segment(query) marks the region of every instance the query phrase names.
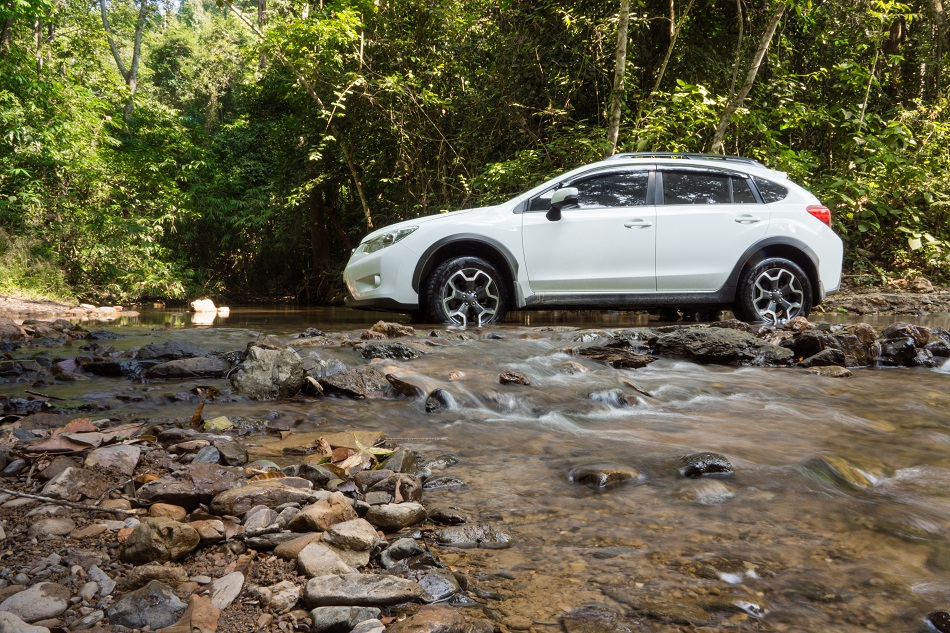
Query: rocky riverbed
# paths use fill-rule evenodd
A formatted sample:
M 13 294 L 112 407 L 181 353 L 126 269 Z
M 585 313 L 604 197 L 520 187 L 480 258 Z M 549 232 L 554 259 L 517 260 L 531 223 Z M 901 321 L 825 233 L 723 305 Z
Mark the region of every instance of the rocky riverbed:
M 615 586 L 602 589 L 611 606 L 567 606 L 558 614 L 530 614 L 505 606 L 504 597 L 465 567 L 462 552 L 472 549 L 500 552 L 519 543 L 492 507 L 472 518 L 464 510 L 465 482 L 452 475 L 459 459 L 451 449 L 428 453 L 407 449 L 381 432 L 352 425 L 350 429 L 297 430 L 296 421 L 255 416 L 204 414 L 217 403 L 230 403 L 232 410 L 291 399 L 307 406 L 334 399 L 373 403 L 361 412 L 385 423 L 387 403 L 417 401 L 421 417 L 457 410 L 470 396 L 463 387 L 467 372 L 485 371 L 461 364 L 438 389 L 425 374 L 407 369 L 410 362 L 478 340 L 494 344 L 557 336 L 553 370 L 569 379 L 600 367 L 617 370 L 619 387 L 589 393 L 589 401 L 621 411 L 655 395 L 624 374 L 667 358 L 712 366 L 785 368 L 813 372 L 828 379 L 846 378 L 866 367 L 935 368 L 950 358 L 950 331 L 898 322 L 879 330 L 866 324 L 837 326 L 797 319 L 781 327 L 759 327 L 733 321 L 616 330 L 508 331 L 424 330 L 384 321 L 356 335 L 307 329 L 287 343 L 261 336 L 237 350 L 213 352 L 177 340 L 123 348 L 114 332 L 82 329 L 65 320 L 0 320 L 0 379 L 19 392 L 0 398 L 3 414 L 0 441 L 0 528 L 4 550 L 0 565 L 0 621 L 5 630 L 326 631 L 488 631 L 564 629 L 569 632 L 652 630 L 668 626 L 758 630 L 769 623 L 755 591 L 706 589 L 692 596 L 662 596 Z M 104 377 L 145 389 L 114 394 L 116 399 L 189 404 L 189 416 L 168 417 L 158 409 L 111 415 L 109 405 L 75 406 L 43 392 Z M 726 455 L 711 450 L 683 454 L 671 474 L 703 485 L 680 492 L 705 504 L 725 503 L 737 494 L 726 482 L 737 470 Z M 572 465 L 567 482 L 583 490 L 604 491 L 645 481 L 641 470 L 618 463 Z M 840 458 L 828 455 L 807 463 L 808 471 L 850 490 L 870 489 L 877 475 Z M 531 391 L 535 378 L 520 367 L 492 367 L 501 389 Z M 753 578 L 758 567 L 741 561 L 714 563 L 714 573 Z M 189 391 L 149 396 L 148 385 L 189 385 Z M 935 603 L 928 627 L 944 632 L 948 616 Z M 345 350 L 361 361 L 345 363 L 313 350 Z

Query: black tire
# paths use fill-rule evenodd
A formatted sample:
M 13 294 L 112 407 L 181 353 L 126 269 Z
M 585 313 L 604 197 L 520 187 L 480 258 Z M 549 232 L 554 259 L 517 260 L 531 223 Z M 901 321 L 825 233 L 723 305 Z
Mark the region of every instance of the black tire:
M 766 259 L 744 271 L 740 277 L 733 310 L 738 319 L 749 322 L 783 323 L 796 316 L 807 317 L 812 306 L 812 285 L 810 279 L 797 264 L 787 259 L 774 257 Z
M 449 259 L 437 266 L 429 277 L 425 287 L 425 304 L 429 315 L 434 321 L 454 325 L 487 325 L 502 322 L 510 305 L 507 281 L 490 262 L 475 256 L 463 256 Z

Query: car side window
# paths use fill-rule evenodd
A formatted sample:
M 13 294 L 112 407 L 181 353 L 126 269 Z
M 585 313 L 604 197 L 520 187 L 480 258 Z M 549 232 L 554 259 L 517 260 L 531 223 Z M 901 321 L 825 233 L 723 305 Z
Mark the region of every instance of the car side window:
M 742 178 L 736 178 L 732 178 L 733 198 L 733 203 L 738 204 L 755 204 L 758 202 L 747 180 Z
M 730 186 L 730 179 L 729 175 L 695 171 L 664 171 L 662 175 L 663 182 L 664 204 L 669 205 L 726 204 L 731 203 Z
M 567 185 L 578 189 L 578 208 L 606 208 L 640 206 L 647 205 L 649 171 L 645 169 L 635 171 L 617 172 L 594 176 L 578 181 L 571 182 Z M 547 211 L 550 207 L 550 199 L 556 189 L 550 189 L 530 200 L 528 211 Z
M 765 203 L 773 203 L 778 202 L 784 199 L 788 196 L 789 190 L 785 187 L 761 177 L 753 176 L 754 182 L 762 198 Z

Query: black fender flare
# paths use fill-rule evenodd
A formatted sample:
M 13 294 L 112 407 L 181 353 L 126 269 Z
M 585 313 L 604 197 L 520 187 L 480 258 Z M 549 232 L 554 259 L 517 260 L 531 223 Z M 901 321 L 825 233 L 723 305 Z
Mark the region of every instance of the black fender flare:
M 428 247 L 419 258 L 412 276 L 412 287 L 415 292 L 419 293 L 424 274 L 437 264 L 433 260 L 435 253 L 442 249 L 455 243 L 474 243 L 494 251 L 500 256 L 507 268 L 504 272 L 508 273 L 512 285 L 516 282 L 519 269 L 518 260 L 505 246 L 496 240 L 479 234 L 471 233 L 462 233 L 445 237 L 435 242 Z

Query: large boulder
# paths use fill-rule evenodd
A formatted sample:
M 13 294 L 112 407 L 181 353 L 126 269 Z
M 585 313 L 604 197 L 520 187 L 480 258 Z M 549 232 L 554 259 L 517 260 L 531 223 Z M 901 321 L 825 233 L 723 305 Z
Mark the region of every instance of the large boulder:
M 334 606 L 387 606 L 415 600 L 422 595 L 423 589 L 417 582 L 393 576 L 357 573 L 353 574 L 319 576 L 311 579 L 306 586 L 303 598 L 304 604 L 309 607 Z
M 168 562 L 181 557 L 197 548 L 201 539 L 198 531 L 189 525 L 163 517 L 148 518 L 138 525 L 122 545 L 119 559 L 123 562 L 139 565 L 154 562 Z
M 210 503 L 215 496 L 225 491 L 240 487 L 246 483 L 246 478 L 240 469 L 202 462 L 188 465 L 184 468 L 158 480 L 147 483 L 138 490 L 137 497 L 143 501 L 154 503 L 161 502 L 180 506 L 193 511 L 201 503 Z
M 225 491 L 215 496 L 210 507 L 215 514 L 239 516 L 256 506 L 261 505 L 271 508 L 290 503 L 304 504 L 310 501 L 313 495 L 311 482 L 302 478 L 292 477 L 286 477 L 277 479 L 269 479 L 253 482 L 240 487 Z
M 291 349 L 279 349 L 252 343 L 248 345 L 245 359 L 230 376 L 230 382 L 234 389 L 254 400 L 272 400 L 289 397 L 298 393 L 303 386 L 306 374 L 300 356 Z
M 168 361 L 207 356 L 207 351 L 191 343 L 180 341 L 170 341 L 163 343 L 151 343 L 144 346 L 138 350 L 135 357 L 140 360 L 147 360 Z
M 793 357 L 792 351 L 763 341 L 750 334 L 736 329 L 705 327 L 687 327 L 663 334 L 656 339 L 654 349 L 658 354 L 680 357 L 700 362 L 722 364 L 741 364 L 774 365 L 787 364 Z
M 387 380 L 385 372 L 375 365 L 366 365 L 348 369 L 319 379 L 319 383 L 326 393 L 341 395 L 356 398 L 372 398 L 389 397 L 396 393 Z
M 131 629 L 140 629 L 147 626 L 154 630 L 169 626 L 176 622 L 180 614 L 187 608 L 186 604 L 179 599 L 171 588 L 157 580 L 153 580 L 140 589 L 124 595 L 111 607 L 106 611 L 111 625 L 116 626 L 122 626 Z
M 222 377 L 230 370 L 231 366 L 227 361 L 216 357 L 196 357 L 169 361 L 152 367 L 146 370 L 145 377 L 152 379 L 186 379 L 204 377 Z

